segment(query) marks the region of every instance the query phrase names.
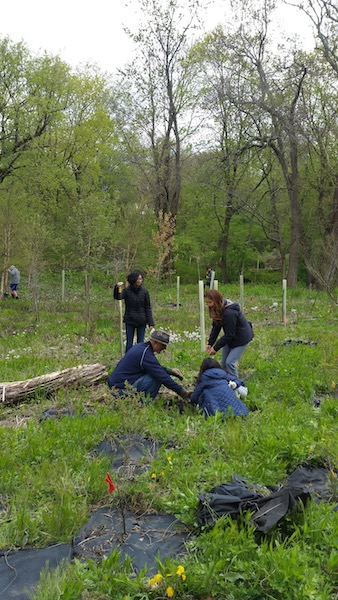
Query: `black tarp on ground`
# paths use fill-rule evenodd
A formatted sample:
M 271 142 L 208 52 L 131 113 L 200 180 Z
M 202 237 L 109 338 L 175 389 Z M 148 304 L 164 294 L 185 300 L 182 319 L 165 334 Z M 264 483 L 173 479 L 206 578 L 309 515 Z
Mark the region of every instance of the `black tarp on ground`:
M 296 507 L 301 501 L 304 505 L 310 496 L 318 501 L 330 499 L 330 471 L 323 467 L 299 466 L 282 484 L 272 487 L 266 487 L 251 483 L 233 473 L 232 481 L 214 487 L 208 493 L 200 494 L 197 512 L 197 520 L 200 526 L 213 525 L 217 519 L 224 515 L 228 515 L 235 518 L 249 510 L 252 514 L 250 521 L 255 526 L 256 530 L 265 533 Z
M 122 512 L 118 509 L 102 508 L 93 513 L 88 521 L 80 531 L 73 547 L 64 543 L 40 549 L 21 550 L 9 553 L 0 553 L 0 600 L 27 600 L 40 578 L 41 572 L 48 563 L 50 571 L 54 569 L 65 559 L 71 560 L 75 556 L 84 560 L 90 557 L 100 559 L 104 554 L 108 555 L 116 548 L 120 551 L 122 560 L 127 556 L 131 558 L 134 570 L 138 571 L 147 564 L 150 572 L 157 570 L 156 555 L 160 549 L 162 561 L 170 557 L 178 556 L 186 552 L 184 543 L 187 538 L 187 530 L 172 515 L 145 514 L 141 516 L 126 512 L 125 524 L 127 535 L 123 536 Z M 153 440 L 137 436 L 135 437 L 125 437 L 119 440 L 103 441 L 94 452 L 94 454 L 104 453 L 113 457 L 111 468 L 121 474 L 134 475 L 147 470 L 160 447 L 164 445 Z M 59 415 L 48 413 L 44 418 L 51 418 Z M 173 447 L 172 443 L 166 443 L 165 448 Z
M 48 569 L 52 570 L 65 559 L 69 559 L 71 555 L 71 549 L 70 545 L 62 544 L 52 546 L 40 549 L 21 550 L 7 553 L 5 552 L 0 553 L 0 596 L 1 600 L 27 600 L 27 599 L 39 580 L 41 571 L 48 565 Z
M 151 514 L 136 515 L 125 510 L 125 528 L 123 522 L 121 509 L 101 508 L 92 514 L 88 521 L 81 530 L 74 542 L 74 556 L 81 559 L 94 558 L 100 558 L 104 555 L 109 555 L 116 547 L 121 554 L 122 559 L 127 556 L 131 558 L 134 571 L 139 572 L 146 564 L 148 573 L 156 572 L 157 568 L 156 556 L 160 553 L 162 561 L 169 557 L 177 557 L 186 553 L 185 545 L 188 535 L 187 529 L 171 515 Z
M 103 453 L 108 456 L 114 456 L 113 460 L 111 464 L 111 469 L 117 471 L 121 474 L 125 473 L 129 474 L 133 473 L 138 474 L 148 470 L 152 461 L 156 456 L 161 447 L 171 448 L 175 445 L 170 442 L 163 444 L 149 438 L 144 438 L 140 436 L 130 437 L 126 436 L 121 439 L 111 440 L 105 440 L 98 445 L 94 452 L 97 455 Z
M 288 486 L 294 489 L 298 489 L 310 493 L 313 498 L 318 501 L 324 500 L 326 501 L 330 501 L 332 494 L 332 487 L 330 479 L 331 477 L 330 470 L 324 467 L 313 467 L 304 465 L 297 467 L 293 473 L 286 480 Z
M 104 555 L 108 556 L 115 549 L 119 550 L 122 561 L 126 557 L 130 557 L 134 571 L 139 572 L 146 564 L 149 576 L 157 571 L 156 557 L 160 554 L 162 561 L 170 557 L 178 557 L 186 553 L 185 542 L 188 536 L 186 528 L 171 515 L 150 514 L 136 515 L 126 511 L 125 516 L 125 536 L 121 511 L 117 509 L 101 508 L 92 514 L 90 518 L 81 530 L 73 545 L 60 544 L 40 549 L 21 550 L 14 552 L 0 554 L 0 600 L 28 600 L 39 580 L 42 571 L 47 565 L 50 572 L 54 569 L 64 560 L 70 560 L 75 557 L 81 560 L 90 558 L 101 560 Z

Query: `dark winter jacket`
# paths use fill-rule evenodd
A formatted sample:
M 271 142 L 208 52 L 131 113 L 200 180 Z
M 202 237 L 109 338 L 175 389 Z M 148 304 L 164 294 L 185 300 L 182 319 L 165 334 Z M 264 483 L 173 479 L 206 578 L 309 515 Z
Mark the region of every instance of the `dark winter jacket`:
M 141 377 L 148 374 L 166 387 L 179 394 L 185 389 L 171 378 L 164 367 L 159 363 L 149 342 L 143 342 L 133 346 L 120 361 L 117 365 L 115 369 L 108 378 L 108 384 L 110 388 L 115 387 L 119 389 L 124 389 L 126 380 L 131 386 Z
M 222 323 L 213 321 L 213 325 L 210 334 L 208 342 L 209 345 L 214 347 L 216 352 L 221 348 L 227 345 L 231 348 L 245 345 L 253 339 L 254 333 L 251 325 L 247 320 L 242 312 L 241 312 L 239 304 L 235 302 L 225 303 L 222 318 Z M 222 328 L 224 331 L 224 335 L 215 343 Z
M 228 382 L 233 379 L 239 385 L 244 385 L 239 379 L 228 374 L 223 369 L 217 368 L 213 368 L 205 371 L 201 376 L 201 380 L 196 386 L 192 394 L 190 399 L 193 404 L 197 404 L 204 414 L 206 418 L 215 415 L 216 411 L 222 413 L 226 416 L 229 412 L 236 416 L 243 416 L 248 414 L 248 409 L 244 403 L 238 398 L 234 390 L 229 387 Z
M 124 322 L 136 326 L 154 326 L 154 322 L 152 314 L 150 299 L 148 290 L 141 286 L 129 286 L 123 289 L 122 293 L 119 293 L 117 284 L 114 287 L 114 298 L 118 300 L 124 300 L 125 306 Z

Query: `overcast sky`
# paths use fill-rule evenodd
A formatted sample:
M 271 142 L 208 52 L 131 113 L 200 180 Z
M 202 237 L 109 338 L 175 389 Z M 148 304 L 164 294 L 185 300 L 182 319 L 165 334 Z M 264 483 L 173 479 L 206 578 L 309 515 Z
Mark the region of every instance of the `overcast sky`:
M 8 36 L 15 42 L 24 41 L 32 52 L 42 53 L 45 49 L 48 53 L 60 55 L 65 61 L 74 67 L 88 62 L 98 64 L 102 70 L 112 73 L 126 62 L 131 55 L 131 43 L 123 29 L 123 25 L 135 27 L 137 22 L 135 10 L 137 3 L 132 0 L 128 9 L 125 5 L 125 0 L 97 0 L 91 2 L 84 0 L 59 0 L 53 4 L 45 0 L 8 0 L 2 3 L 0 17 L 0 36 Z M 291 33 L 297 33 L 304 41 L 304 46 L 309 46 L 310 35 L 306 20 L 296 9 L 289 7 L 280 12 L 281 23 Z M 223 20 L 227 0 L 216 0 L 213 8 L 209 8 L 206 20 L 208 30 Z

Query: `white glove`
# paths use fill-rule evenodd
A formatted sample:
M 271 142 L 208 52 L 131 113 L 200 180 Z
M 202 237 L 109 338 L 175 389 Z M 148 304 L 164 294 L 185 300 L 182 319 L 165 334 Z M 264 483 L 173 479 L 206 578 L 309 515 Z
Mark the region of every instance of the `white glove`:
M 248 392 L 248 388 L 244 386 L 239 386 L 236 390 L 236 391 L 240 396 L 241 398 L 245 398 L 247 396 Z

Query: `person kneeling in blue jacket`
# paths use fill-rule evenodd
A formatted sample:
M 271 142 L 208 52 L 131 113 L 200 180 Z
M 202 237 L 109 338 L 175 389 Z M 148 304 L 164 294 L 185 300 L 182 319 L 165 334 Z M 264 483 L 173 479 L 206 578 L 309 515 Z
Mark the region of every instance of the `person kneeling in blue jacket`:
M 162 384 L 173 391 L 183 398 L 189 398 L 191 393 L 172 379 L 171 375 L 183 380 L 183 376 L 177 368 L 172 368 L 163 367 L 156 358 L 155 354 L 163 352 L 169 343 L 170 339 L 170 335 L 161 329 L 155 330 L 151 332 L 149 341 L 139 343 L 131 347 L 117 365 L 115 369 L 110 375 L 108 379 L 108 387 L 117 389 L 118 393 L 122 395 L 126 388 L 126 382 L 139 392 L 144 392 L 145 396 L 149 396 L 154 400 Z
M 210 416 L 214 416 L 218 412 L 226 416 L 230 413 L 236 416 L 246 416 L 249 412 L 247 407 L 237 394 L 241 394 L 246 397 L 247 390 L 242 381 L 236 377 L 227 373 L 215 359 L 209 358 L 205 358 L 202 362 L 196 382 L 196 386 L 190 397 L 190 401 L 200 409 L 206 418 Z M 237 393 L 233 388 L 236 386 Z

